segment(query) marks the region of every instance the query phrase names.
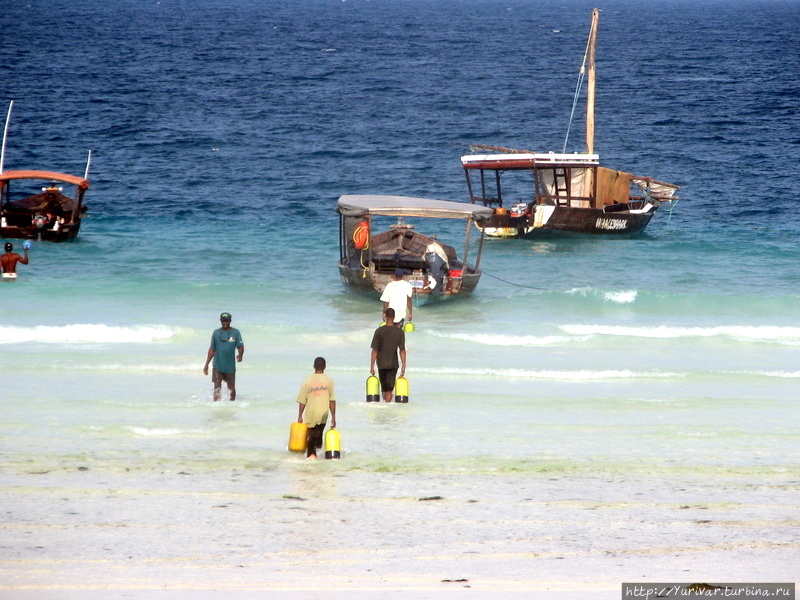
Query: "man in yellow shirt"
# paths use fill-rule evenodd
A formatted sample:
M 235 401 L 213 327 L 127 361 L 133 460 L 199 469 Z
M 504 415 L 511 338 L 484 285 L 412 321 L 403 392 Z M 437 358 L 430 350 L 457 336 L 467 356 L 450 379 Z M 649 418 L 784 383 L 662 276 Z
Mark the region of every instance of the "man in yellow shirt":
M 299 406 L 297 423 L 305 422 L 308 427 L 307 440 L 307 459 L 316 459 L 317 449 L 322 447 L 323 435 L 329 412 L 331 416 L 331 428 L 336 428 L 336 403 L 334 391 L 334 382 L 330 377 L 324 374 L 326 363 L 325 358 L 317 357 L 314 361 L 314 374 L 308 376 L 301 385 L 297 398 Z

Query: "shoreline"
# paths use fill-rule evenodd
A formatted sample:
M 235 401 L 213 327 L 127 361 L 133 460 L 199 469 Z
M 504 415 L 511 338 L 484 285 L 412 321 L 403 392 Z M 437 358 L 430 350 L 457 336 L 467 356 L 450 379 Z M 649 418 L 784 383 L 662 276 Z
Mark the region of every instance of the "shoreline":
M 407 474 L 326 471 L 287 461 L 274 471 L 217 473 L 192 483 L 192 475 L 158 474 L 145 478 L 136 475 L 82 472 L 80 476 L 21 475 L 0 490 L 6 513 L 0 527 L 4 557 L 0 562 L 0 598 L 63 598 L 79 592 L 81 599 L 112 590 L 116 597 L 153 598 L 160 591 L 182 599 L 213 599 L 229 592 L 244 600 L 258 593 L 287 594 L 322 592 L 341 598 L 380 591 L 383 598 L 468 593 L 478 596 L 542 592 L 542 597 L 584 598 L 589 591 L 618 598 L 621 582 L 785 581 L 796 565 L 800 544 L 789 533 L 797 524 L 793 500 L 797 478 L 752 481 L 735 475 L 669 480 L 639 475 L 629 480 L 595 477 L 495 476 L 462 474 L 436 478 Z

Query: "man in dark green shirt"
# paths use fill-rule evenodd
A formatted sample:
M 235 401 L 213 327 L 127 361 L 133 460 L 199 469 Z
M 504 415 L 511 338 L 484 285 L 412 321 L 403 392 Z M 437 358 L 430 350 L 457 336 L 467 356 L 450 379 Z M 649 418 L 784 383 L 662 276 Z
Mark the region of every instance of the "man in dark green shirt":
M 393 394 L 398 367 L 401 369 L 400 376 L 404 376 L 406 365 L 405 334 L 402 328 L 394 322 L 395 314 L 394 309 L 390 307 L 384 311 L 384 324 L 377 328 L 374 333 L 371 345 L 372 350 L 371 354 L 370 369 L 371 374 L 375 376 L 375 367 L 377 361 L 378 375 L 385 402 L 391 402 Z M 400 360 L 398 364 L 398 353 Z
M 207 376 L 209 365 L 213 359 L 212 379 L 214 387 L 214 401 L 219 401 L 222 381 L 226 382 L 230 395 L 230 401 L 235 401 L 236 395 L 235 380 L 236 362 L 241 362 L 243 358 L 244 346 L 239 330 L 230 326 L 232 318 L 230 313 L 225 312 L 220 315 L 221 327 L 213 332 L 203 372 Z

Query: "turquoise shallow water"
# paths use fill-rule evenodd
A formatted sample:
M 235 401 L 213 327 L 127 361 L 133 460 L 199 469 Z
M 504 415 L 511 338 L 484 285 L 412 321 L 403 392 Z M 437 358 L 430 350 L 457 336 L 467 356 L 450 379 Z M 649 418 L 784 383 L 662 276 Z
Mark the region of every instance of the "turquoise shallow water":
M 574 540 L 576 554 L 612 538 L 627 575 L 679 553 L 673 534 L 725 566 L 731 542 L 739 565 L 796 564 L 797 548 L 786 541 L 788 493 L 798 482 L 800 329 L 798 221 L 790 182 L 799 179 L 797 107 L 798 73 L 797 2 L 649 4 L 616 1 L 603 8 L 598 51 L 598 152 L 608 165 L 683 185 L 674 212 L 660 211 L 643 236 L 629 240 L 562 238 L 533 241 L 487 241 L 481 265 L 485 273 L 474 297 L 415 308 L 416 332 L 408 335 L 410 404 L 369 406 L 364 400 L 371 334 L 381 319 L 378 301 L 347 293 L 338 278 L 336 198 L 345 193 L 394 193 L 464 201 L 466 192 L 458 157 L 471 142 L 546 150 L 560 148 L 592 6 L 493 2 L 320 2 L 115 3 L 82 0 L 51 7 L 15 3 L 1 14 L 3 83 L 0 100 L 16 99 L 5 167 L 82 171 L 86 148 L 93 148 L 89 217 L 74 244 L 35 244 L 16 284 L 0 284 L 0 466 L 10 495 L 33 489 L 58 509 L 61 497 L 115 496 L 103 486 L 127 488 L 125 524 L 163 519 L 162 529 L 143 527 L 131 538 L 151 549 L 172 538 L 172 522 L 193 523 L 194 509 L 227 534 L 229 523 L 202 502 L 242 483 L 250 494 L 236 522 L 249 524 L 249 512 L 299 494 L 337 502 L 376 497 L 347 541 L 354 548 L 415 545 L 439 524 L 470 514 L 442 535 L 475 543 L 463 552 L 491 556 L 486 572 L 505 564 L 507 544 L 529 560 L 527 539 L 541 540 L 546 556 L 569 554 L 549 537 Z M 337 385 L 344 460 L 311 466 L 285 451 L 297 388 L 317 355 L 325 356 Z M 200 373 L 211 332 L 221 311 L 230 311 L 246 342 L 237 403 L 211 403 L 211 383 Z M 34 502 L 7 522 L 18 556 L 35 562 L 37 545 L 14 528 L 29 523 L 70 547 L 69 514 Z M 377 519 L 385 500 L 438 494 L 487 501 L 478 506 L 397 510 L 410 536 Z M 85 556 L 141 557 L 151 550 L 132 549 L 102 526 L 80 539 Z M 592 554 L 584 564 L 536 571 L 564 581 L 590 563 L 595 572 L 607 572 Z M 590 504 L 596 499 L 618 509 L 613 538 Z M 185 511 L 155 517 L 140 487 Z M 707 500 L 729 525 L 697 530 Z M 75 43 L 30 45 L 58 25 Z M 577 500 L 587 503 L 551 523 L 548 510 Z M 191 548 L 224 548 L 228 538 L 216 533 Z M 494 503 L 508 500 L 514 521 L 499 523 Z M 499 574 L 529 572 L 525 562 L 511 562 Z M 459 239 L 463 232 L 447 223 L 439 233 Z M 247 524 L 240 537 L 260 548 Z M 280 529 L 302 521 L 281 514 Z M 35 566 L 18 580 L 38 582 Z M 666 539 L 664 555 L 648 554 Z

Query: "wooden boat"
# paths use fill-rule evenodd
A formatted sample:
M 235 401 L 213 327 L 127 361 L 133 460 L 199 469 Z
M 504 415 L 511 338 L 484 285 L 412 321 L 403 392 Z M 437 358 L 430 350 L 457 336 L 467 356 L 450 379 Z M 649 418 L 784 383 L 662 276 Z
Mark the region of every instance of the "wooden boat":
M 90 183 L 85 178 L 60 173 L 30 170 L 31 171 L 5 171 L 0 174 L 0 232 L 3 238 L 34 239 L 58 242 L 68 240 L 77 236 L 86 207 L 83 203 L 83 196 Z M 38 193 L 28 195 L 29 188 L 20 199 L 13 200 L 15 188 L 20 183 L 39 189 Z M 63 194 L 63 188 L 60 184 L 74 185 L 74 195 Z
M 530 238 L 549 233 L 610 234 L 635 235 L 643 231 L 662 203 L 679 199 L 674 194 L 679 186 L 600 166 L 598 155 L 594 153 L 594 128 L 595 46 L 599 11 L 594 9 L 587 51 L 581 71 L 582 77 L 588 61 L 586 125 L 586 153 L 566 154 L 566 141 L 563 153 L 542 153 L 492 146 L 472 146 L 473 154 L 461 157 L 471 202 L 494 208 L 493 218 L 483 229 L 487 236 L 507 238 Z
M 58 242 L 72 239 L 78 234 L 83 216 L 87 209 L 83 201 L 84 195 L 89 186 L 87 179 L 91 153 L 83 177 L 56 172 L 36 170 L 3 170 L 6 138 L 11 111 L 12 101 L 9 111 L 4 132 L 2 148 L 0 155 L 0 237 L 5 238 L 32 239 Z M 73 193 L 64 193 L 63 183 L 74 187 Z
M 411 283 L 415 294 L 419 299 L 444 298 L 470 294 L 477 287 L 481 274 L 479 270 L 483 239 L 481 234 L 474 265 L 468 263 L 472 223 L 485 224 L 492 215 L 491 209 L 466 203 L 390 195 L 344 195 L 339 198 L 336 209 L 340 216 L 340 248 L 339 271 L 344 287 L 357 291 L 380 294 L 388 282 L 392 281 L 397 268 L 404 271 L 403 278 Z M 434 235 L 426 235 L 416 230 L 414 225 L 407 223 L 404 219 L 417 217 L 427 219 L 464 219 L 466 223 L 464 249 L 460 258 L 453 247 L 442 242 Z M 377 217 L 395 217 L 398 221 L 379 233 L 374 232 Z M 432 265 L 431 251 L 446 259 L 446 268 L 440 276 Z

